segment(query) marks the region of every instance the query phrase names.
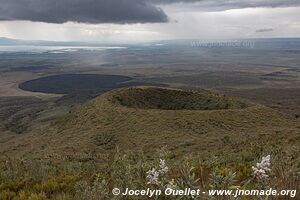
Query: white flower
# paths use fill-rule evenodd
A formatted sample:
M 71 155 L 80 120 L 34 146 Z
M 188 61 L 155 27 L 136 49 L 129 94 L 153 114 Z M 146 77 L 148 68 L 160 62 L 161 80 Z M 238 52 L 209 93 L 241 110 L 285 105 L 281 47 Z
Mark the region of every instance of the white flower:
M 160 160 L 160 166 L 159 164 L 160 170 L 158 171 L 162 174 L 163 174 L 167 173 L 169 169 L 168 168 L 165 163 L 165 160 L 161 159 Z
M 265 180 L 265 179 L 269 178 L 269 174 L 271 170 L 270 167 L 271 163 L 270 159 L 271 159 L 270 155 L 267 156 L 262 158 L 261 162 L 257 163 L 255 167 L 254 165 L 252 168 L 255 178 L 256 177 L 259 179 Z
M 177 189 L 177 186 L 174 179 L 171 179 L 173 180 L 169 182 L 166 186 L 166 188 L 172 189 L 173 190 Z
M 164 174 L 168 172 L 169 170 L 165 163 L 165 160 L 161 159 L 160 160 L 159 168 L 161 169 L 158 170 L 154 168 L 153 168 L 147 172 L 146 171 L 147 175 L 146 177 L 148 181 L 147 184 L 151 184 L 158 185 L 160 184 L 159 177 L 159 176 Z
M 147 177 L 146 177 L 148 181 L 147 184 L 151 184 L 158 185 L 159 183 L 159 173 L 154 167 L 153 169 L 148 171 L 147 173 Z

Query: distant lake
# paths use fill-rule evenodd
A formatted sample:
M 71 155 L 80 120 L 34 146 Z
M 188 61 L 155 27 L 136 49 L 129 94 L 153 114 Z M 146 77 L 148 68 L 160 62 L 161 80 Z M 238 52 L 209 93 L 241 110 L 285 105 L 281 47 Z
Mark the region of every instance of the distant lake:
M 27 81 L 20 84 L 19 88 L 26 91 L 48 93 L 57 94 L 61 94 L 65 95 L 57 101 L 63 104 L 65 103 L 70 104 L 77 103 L 81 103 L 89 99 L 91 99 L 103 93 L 111 90 L 117 88 L 129 87 L 134 86 L 151 85 L 160 86 L 164 86 L 166 85 L 138 82 L 134 82 L 132 78 L 130 77 L 118 75 L 92 74 L 60 74 L 58 75 L 54 75 Z
M 35 92 L 39 92 L 61 94 L 65 94 L 85 92 L 90 92 L 97 93 L 104 90 L 116 88 L 120 86 L 120 84 L 124 83 L 133 79 L 131 77 L 115 75 L 109 75 L 87 74 L 61 74 L 59 75 L 54 75 L 40 78 L 28 81 L 20 84 L 19 87 L 24 90 Z
M 89 51 L 99 51 L 103 50 L 120 49 L 125 49 L 128 47 L 114 46 L 103 46 L 99 47 L 91 46 L 1 46 L 0 44 L 0 54 L 3 53 L 31 53 L 35 54 L 48 52 L 49 53 L 61 53 L 74 52 L 82 50 Z

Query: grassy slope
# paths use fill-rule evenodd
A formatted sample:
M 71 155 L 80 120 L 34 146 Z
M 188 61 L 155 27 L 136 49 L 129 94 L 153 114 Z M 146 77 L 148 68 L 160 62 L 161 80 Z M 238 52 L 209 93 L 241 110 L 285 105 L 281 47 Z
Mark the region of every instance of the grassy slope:
M 121 91 L 117 90 L 103 95 L 84 105 L 75 109 L 67 115 L 45 130 L 37 130 L 33 133 L 21 136 L 18 140 L 12 141 L 1 147 L 1 151 L 11 154 L 21 155 L 30 152 L 35 155 L 52 154 L 67 155 L 77 159 L 79 154 L 92 153 L 102 156 L 115 151 L 116 146 L 123 150 L 144 150 L 149 158 L 159 148 L 166 146 L 172 153 L 174 158 L 198 153 L 204 159 L 213 155 L 220 155 L 230 161 L 246 161 L 252 160 L 262 151 L 268 152 L 283 149 L 294 151 L 299 149 L 299 137 L 300 125 L 288 117 L 269 108 L 259 105 L 252 105 L 243 109 L 213 110 L 209 111 L 193 110 L 165 110 L 128 108 L 111 102 L 111 97 Z
M 189 188 L 191 183 L 202 190 L 213 189 L 228 189 L 239 184 L 242 188 L 255 189 L 262 187 L 261 181 L 253 176 L 251 167 L 264 155 L 271 155 L 271 166 L 270 179 L 264 184 L 277 189 L 299 189 L 299 135 L 299 124 L 286 116 L 263 106 L 251 104 L 242 109 L 212 110 L 168 110 L 128 108 L 110 101 L 114 96 L 124 92 L 126 97 L 126 90 L 122 89 L 107 93 L 82 106 L 75 108 L 70 113 L 58 120 L 47 128 L 37 128 L 31 133 L 23 134 L 0 145 L 0 157 L 8 155 L 5 159 L 0 159 L 0 199 L 70 200 L 113 199 L 110 191 L 117 186 L 123 191 L 127 188 L 148 188 L 146 172 L 154 167 L 158 166 L 158 158 L 167 159 L 167 165 L 171 170 L 160 180 L 164 180 L 160 186 L 150 185 L 154 188 L 163 187 L 170 181 L 174 179 L 180 188 Z M 224 97 L 217 98 L 220 105 L 224 105 L 223 99 L 235 107 L 238 101 Z M 140 101 L 136 96 L 129 101 L 135 105 Z M 280 200 L 287 199 L 284 195 L 273 198 Z M 144 197 L 137 196 L 130 199 L 149 199 Z M 161 196 L 156 199 L 178 199 Z M 115 146 L 119 146 L 120 151 L 116 151 Z M 120 196 L 114 199 L 126 199 Z M 205 196 L 201 199 L 213 199 Z M 251 196 L 245 199 L 256 199 Z M 165 102 L 171 97 L 166 96 Z M 132 150 L 124 153 L 123 150 Z M 164 146 L 168 149 L 160 149 Z M 42 159 L 32 159 L 37 157 Z

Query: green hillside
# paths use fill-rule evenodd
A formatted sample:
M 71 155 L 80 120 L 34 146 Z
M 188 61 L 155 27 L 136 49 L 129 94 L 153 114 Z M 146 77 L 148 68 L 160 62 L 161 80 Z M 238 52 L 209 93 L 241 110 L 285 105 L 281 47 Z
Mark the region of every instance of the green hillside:
M 103 95 L 82 106 L 74 108 L 69 114 L 53 123 L 49 128 L 35 131 L 9 146 L 19 153 L 26 153 L 29 146 L 37 150 L 33 153 L 37 155 L 56 153 L 73 156 L 74 152 L 82 153 L 108 154 L 114 151 L 116 147 L 123 150 L 144 150 L 149 157 L 158 148 L 165 147 L 171 151 L 174 157 L 189 154 L 200 154 L 206 156 L 228 153 L 239 156 L 225 156 L 231 160 L 246 159 L 251 159 L 258 147 L 269 148 L 274 146 L 287 147 L 296 144 L 300 125 L 288 117 L 269 108 L 205 91 L 187 91 L 148 87 L 135 87 L 137 88 L 118 89 Z
M 268 186 L 279 189 L 299 189 L 298 178 L 299 166 L 299 124 L 289 117 L 266 107 L 203 90 L 196 91 L 150 87 L 134 87 L 115 90 L 102 95 L 82 106 L 75 107 L 67 114 L 46 127 L 37 127 L 30 133 L 23 134 L 2 144 L 0 148 L 2 158 L 0 164 L 0 199 L 59 200 L 68 200 L 113 199 L 111 191 L 116 186 L 123 191 L 127 188 L 163 188 L 171 182 L 180 188 L 194 187 L 202 190 L 213 189 L 227 189 L 239 186 L 243 188 L 253 189 L 262 188 Z M 268 180 L 262 180 L 254 176 L 251 167 L 265 155 L 271 155 L 271 170 Z M 154 167 L 161 167 L 158 159 L 165 159 L 169 171 L 161 175 L 159 184 L 150 186 L 147 182 L 147 173 Z M 169 197 L 161 196 L 155 199 L 177 199 Z M 202 199 L 217 199 L 203 195 Z M 118 195 L 115 199 L 129 199 Z M 131 197 L 130 199 L 149 199 L 137 197 Z M 287 199 L 279 196 L 273 199 Z M 224 197 L 220 199 L 231 199 Z M 250 197 L 244 199 L 254 199 Z

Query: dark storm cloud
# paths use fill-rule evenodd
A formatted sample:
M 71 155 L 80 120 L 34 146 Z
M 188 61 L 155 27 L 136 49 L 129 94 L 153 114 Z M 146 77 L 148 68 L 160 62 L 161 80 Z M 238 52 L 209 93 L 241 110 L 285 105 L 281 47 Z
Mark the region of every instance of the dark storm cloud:
M 191 8 L 201 11 L 218 11 L 237 8 L 262 7 L 281 7 L 300 6 L 300 1 L 298 0 L 245 0 L 0 0 L 0 20 L 20 20 L 35 21 L 51 23 L 64 23 L 70 21 L 77 22 L 98 24 L 99 23 L 145 23 L 166 22 L 168 21 L 168 17 L 160 7 L 162 5 L 177 3 L 186 3 L 189 5 L 194 5 L 191 3 L 198 3 Z
M 167 22 L 168 18 L 164 12 L 158 7 L 145 0 L 0 0 L 0 20 L 22 20 L 43 22 L 52 23 L 62 23 L 70 21 L 88 23 L 144 23 Z

